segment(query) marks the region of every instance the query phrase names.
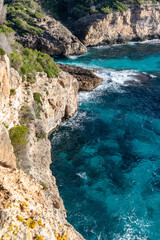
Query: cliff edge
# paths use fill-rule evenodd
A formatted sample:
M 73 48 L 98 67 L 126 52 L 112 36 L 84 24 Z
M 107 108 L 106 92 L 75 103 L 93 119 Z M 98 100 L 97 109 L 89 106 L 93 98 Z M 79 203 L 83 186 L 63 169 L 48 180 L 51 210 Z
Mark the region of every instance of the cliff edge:
M 88 15 L 82 18 L 75 22 L 74 31 L 76 36 L 87 46 L 103 45 L 108 44 L 121 43 L 125 43 L 131 41 L 141 41 L 149 39 L 160 38 L 160 27 L 159 23 L 160 19 L 160 3 L 146 2 L 140 5 L 135 2 L 130 4 L 128 10 L 123 12 L 117 11 L 109 14 L 105 14 L 101 13 L 92 15 Z
M 61 121 L 72 116 L 77 109 L 77 101 L 78 83 L 76 79 L 67 73 L 61 71 L 58 77 L 48 78 L 46 73 L 37 73 L 36 80 L 34 84 L 23 82 L 19 75 L 10 65 L 7 54 L 0 57 L 0 152 L 0 219 L 0 239 L 30 240 L 34 239 L 41 240 L 46 240 L 57 239 L 66 240 L 73 239 L 81 240 L 84 238 L 66 221 L 66 211 L 64 207 L 62 199 L 60 198 L 55 179 L 50 170 L 51 157 L 50 148 L 50 142 L 47 135 L 60 125 Z
M 80 55 L 86 53 L 87 51 L 86 47 L 80 42 L 78 38 L 71 33 L 67 28 L 58 21 L 55 20 L 55 19 L 48 16 L 44 16 L 46 17 L 40 21 L 38 21 L 34 24 L 44 32 L 36 36 L 30 34 L 23 36 L 16 36 L 16 40 L 21 43 L 24 47 L 35 49 L 53 56 L 54 55 L 59 56 Z

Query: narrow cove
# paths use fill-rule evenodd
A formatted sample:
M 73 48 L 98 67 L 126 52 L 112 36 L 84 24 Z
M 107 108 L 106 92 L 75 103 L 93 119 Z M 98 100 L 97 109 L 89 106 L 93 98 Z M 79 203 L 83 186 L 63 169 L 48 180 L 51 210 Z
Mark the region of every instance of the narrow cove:
M 62 124 L 60 128 L 50 136 L 52 147 L 52 161 L 51 170 L 56 178 L 60 193 L 67 210 L 68 220 L 87 240 L 100 240 L 139 239 L 156 240 L 160 239 L 160 144 L 160 71 L 160 41 L 154 41 L 141 44 L 120 45 L 109 47 L 91 48 L 89 52 L 83 56 L 56 60 L 59 62 L 95 69 L 98 75 L 104 79 L 103 84 L 90 93 L 83 92 L 79 93 L 79 110 L 73 118 Z

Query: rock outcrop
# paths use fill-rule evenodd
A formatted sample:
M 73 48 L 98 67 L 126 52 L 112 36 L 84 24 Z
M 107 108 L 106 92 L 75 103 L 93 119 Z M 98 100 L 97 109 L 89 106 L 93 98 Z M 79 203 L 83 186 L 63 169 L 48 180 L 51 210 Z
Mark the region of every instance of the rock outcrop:
M 86 53 L 87 51 L 86 47 L 80 42 L 78 38 L 73 35 L 68 29 L 59 22 L 52 18 L 46 16 L 46 18 L 41 21 L 36 23 L 36 26 L 42 29 L 43 30 L 43 34 L 36 36 L 29 35 L 21 36 L 17 36 L 17 41 L 21 43 L 24 46 L 30 48 L 35 49 L 53 56 L 57 55 L 57 56 L 61 55 L 63 56 L 76 55 L 80 55 Z
M 78 82 L 74 77 L 62 71 L 57 78 L 48 78 L 45 73 L 38 73 L 34 84 L 23 82 L 20 76 L 14 69 L 10 68 L 8 57 L 5 54 L 0 61 L 0 153 L 0 222 L 0 239 L 6 239 L 7 236 L 14 240 L 31 239 L 50 240 L 54 239 L 71 240 L 83 240 L 83 238 L 66 220 L 66 211 L 64 207 L 62 199 L 60 198 L 55 179 L 50 170 L 51 157 L 50 148 L 50 142 L 47 137 L 49 133 L 59 126 L 62 120 L 72 116 L 77 109 L 77 102 Z M 21 149 L 17 148 L 15 138 L 11 140 L 14 150 L 15 155 L 8 136 L 8 131 L 15 130 L 17 125 L 27 128 L 27 132 L 25 136 L 26 140 Z M 15 169 L 15 165 L 23 170 Z M 18 139 L 18 145 L 20 140 Z
M 7 9 L 7 7 L 8 6 L 4 5 L 4 0 L 0 0 L 0 24 L 1 24 L 5 21 Z
M 135 2 L 129 6 L 129 10 L 122 13 L 118 11 L 112 13 L 107 15 L 105 14 L 101 14 L 89 15 L 78 20 L 75 24 L 75 35 L 87 46 L 103 45 L 108 44 L 121 43 L 125 43 L 129 41 L 141 41 L 149 39 L 158 38 L 160 37 L 160 27 L 159 23 L 160 19 L 160 3 L 147 2 L 140 5 Z
M 0 128 L 0 166 L 6 167 L 6 168 L 8 167 L 14 169 L 16 168 L 16 158 L 13 151 L 13 146 L 12 148 L 11 142 L 8 135 L 8 131 L 6 130 L 5 125 L 4 127 L 1 123 Z
M 92 90 L 102 83 L 103 79 L 97 76 L 96 75 L 93 70 L 81 68 L 81 67 L 72 66 L 67 64 L 58 64 L 59 68 L 66 72 L 67 72 L 77 79 L 79 84 L 79 91 L 90 91 Z

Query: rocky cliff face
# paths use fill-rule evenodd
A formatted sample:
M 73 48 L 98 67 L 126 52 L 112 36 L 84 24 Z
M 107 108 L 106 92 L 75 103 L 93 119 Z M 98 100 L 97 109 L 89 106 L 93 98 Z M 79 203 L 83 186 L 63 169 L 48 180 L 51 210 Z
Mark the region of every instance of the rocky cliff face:
M 87 46 L 92 46 L 102 44 L 125 43 L 132 40 L 136 41 L 140 41 L 148 39 L 159 38 L 160 34 L 160 27 L 159 23 L 160 19 L 160 3 L 155 3 L 153 6 L 153 2 L 148 2 L 141 5 L 134 3 L 129 6 L 129 10 L 122 13 L 118 11 L 107 15 L 103 14 L 97 14 L 89 16 L 84 17 L 79 20 L 75 23 L 75 33 L 78 38 Z
M 16 71 L 9 66 L 9 61 L 7 56 L 3 56 L 0 60 L 0 153 L 0 239 L 6 239 L 7 237 L 14 240 L 30 239 L 45 240 L 57 239 L 66 240 L 72 239 L 82 240 L 83 238 L 66 220 L 66 211 L 64 207 L 62 199 L 60 198 L 55 179 L 50 170 L 51 157 L 50 150 L 50 143 L 47 137 L 49 133 L 59 126 L 63 119 L 73 116 L 77 108 L 77 101 L 78 83 L 76 79 L 67 73 L 61 72 L 58 78 L 49 79 L 45 73 L 38 73 L 34 84 L 23 82 L 21 78 Z M 9 129 L 14 130 L 16 125 L 25 125 L 28 130 L 26 137 L 25 146 L 19 150 L 13 142 L 14 154 L 8 134 Z M 18 168 L 24 171 L 16 169 L 16 163 Z
M 25 35 L 24 37 L 20 36 L 17 36 L 17 41 L 21 43 L 23 46 L 38 50 L 42 52 L 46 53 L 50 55 L 55 55 L 59 56 L 60 55 L 64 56 L 75 55 L 80 55 L 86 53 L 87 51 L 86 47 L 80 42 L 78 38 L 71 33 L 68 29 L 59 22 L 52 18 L 46 16 L 44 19 L 39 22 L 35 23 L 37 24 L 35 25 L 43 30 L 43 34 L 37 36 L 29 35 Z
M 8 131 L 6 129 L 3 125 L 0 125 L 0 166 L 5 167 L 9 167 L 13 169 L 17 168 L 16 167 L 16 158 L 13 151 L 13 147 L 12 146 L 8 135 Z
M 0 24 L 1 24 L 5 21 L 7 9 L 5 5 L 4 7 L 4 0 L 0 0 Z
M 58 65 L 63 71 L 67 72 L 77 79 L 79 84 L 79 91 L 90 91 L 92 90 L 102 83 L 103 79 L 97 76 L 96 75 L 93 70 L 81 68 L 82 67 L 73 66 L 66 64 L 58 64 Z

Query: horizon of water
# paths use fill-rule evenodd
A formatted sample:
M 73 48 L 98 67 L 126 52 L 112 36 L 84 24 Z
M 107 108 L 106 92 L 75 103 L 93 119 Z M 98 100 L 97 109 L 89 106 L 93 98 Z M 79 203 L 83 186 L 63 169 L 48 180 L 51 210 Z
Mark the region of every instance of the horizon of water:
M 160 240 L 160 234 L 160 119 L 160 42 L 158 41 L 152 41 L 141 44 L 137 43 L 107 47 L 90 48 L 88 53 L 83 56 L 77 57 L 73 56 L 65 59 L 56 59 L 60 62 L 84 67 L 94 69 L 97 75 L 104 79 L 102 84 L 91 92 L 83 92 L 79 93 L 79 107 L 78 111 L 73 118 L 63 123 L 61 127 L 52 134 L 50 138 L 52 146 L 52 159 L 51 170 L 56 178 L 60 193 L 67 210 L 68 221 L 83 235 L 86 240 Z

